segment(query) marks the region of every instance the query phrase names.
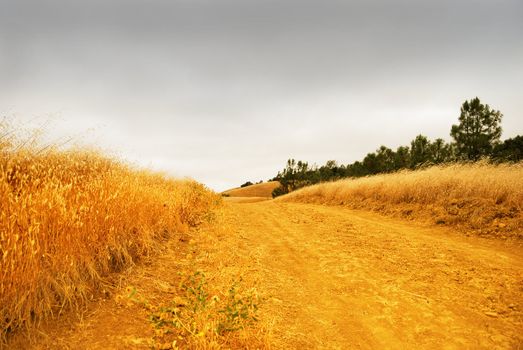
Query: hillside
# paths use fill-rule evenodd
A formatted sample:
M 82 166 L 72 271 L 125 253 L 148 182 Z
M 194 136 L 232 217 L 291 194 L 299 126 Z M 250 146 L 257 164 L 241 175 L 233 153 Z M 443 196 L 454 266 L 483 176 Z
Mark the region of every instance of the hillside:
M 231 197 L 257 197 L 272 198 L 272 191 L 281 185 L 278 181 L 270 181 L 272 182 L 267 182 L 259 184 L 252 185 L 241 188 L 236 188 L 232 189 L 222 192 L 222 194 L 227 195 Z
M 523 163 L 492 164 L 480 162 L 431 167 L 413 171 L 405 171 L 354 179 L 347 179 L 305 187 L 277 199 L 286 202 L 312 203 L 326 205 L 339 205 L 355 209 L 371 210 L 385 214 L 438 225 L 457 226 L 466 234 L 472 233 L 476 235 L 523 239 Z

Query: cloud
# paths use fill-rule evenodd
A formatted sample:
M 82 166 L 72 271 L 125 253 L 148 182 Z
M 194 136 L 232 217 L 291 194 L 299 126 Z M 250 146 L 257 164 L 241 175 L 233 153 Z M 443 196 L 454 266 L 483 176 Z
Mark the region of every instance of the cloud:
M 0 92 L 0 109 L 28 119 L 35 115 L 60 114 L 62 127 L 49 131 L 57 135 L 94 128 L 97 142 L 132 160 L 179 174 L 192 176 L 218 189 L 274 175 L 289 156 L 320 162 L 333 158 L 345 162 L 357 160 L 381 144 L 394 145 L 407 143 L 418 133 L 446 137 L 463 101 L 477 95 L 505 114 L 504 124 L 507 135 L 522 133 L 521 111 L 523 106 L 517 93 L 523 82 L 523 3 L 518 0 L 421 1 L 417 0 L 383 1 L 234 0 L 150 1 L 0 1 L 0 74 L 3 86 Z

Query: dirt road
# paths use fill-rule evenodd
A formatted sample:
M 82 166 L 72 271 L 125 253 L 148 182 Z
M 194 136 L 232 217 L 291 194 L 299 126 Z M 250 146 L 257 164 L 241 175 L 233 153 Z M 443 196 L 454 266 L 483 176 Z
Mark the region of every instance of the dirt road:
M 367 213 L 350 211 L 342 208 L 270 202 L 248 204 L 230 204 L 226 213 L 232 233 L 223 243 L 223 249 L 235 249 L 236 262 L 250 267 L 249 273 L 259 277 L 261 289 L 270 296 L 266 312 L 275 318 L 274 337 L 280 347 L 340 349 L 424 348 L 428 349 L 503 348 L 523 348 L 523 258 L 520 250 L 509 250 L 474 238 L 463 238 L 457 234 L 388 219 Z
M 216 226 L 194 234 L 189 256 L 183 259 L 174 259 L 171 251 L 140 271 L 133 272 L 134 279 L 131 283 L 141 290 L 159 295 L 169 289 L 170 275 L 192 264 L 205 271 L 211 283 L 227 285 L 232 279 L 242 276 L 246 285 L 254 285 L 265 299 L 260 310 L 260 323 L 270 331 L 266 343 L 277 349 L 478 349 L 523 349 L 523 256 L 521 248 L 506 246 L 499 242 L 487 241 L 434 227 L 424 227 L 371 214 L 333 207 L 265 201 L 256 203 L 226 203 Z M 58 327 L 48 338 L 52 347 L 75 348 L 129 348 L 146 347 L 147 328 L 145 317 L 133 308 L 122 308 L 109 299 L 83 319 L 80 326 L 73 326 L 66 332 Z M 47 347 L 43 341 L 39 347 Z

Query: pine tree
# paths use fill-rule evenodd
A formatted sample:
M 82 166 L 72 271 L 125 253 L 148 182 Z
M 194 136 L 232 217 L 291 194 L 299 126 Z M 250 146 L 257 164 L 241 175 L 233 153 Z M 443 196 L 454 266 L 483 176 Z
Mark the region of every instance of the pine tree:
M 411 142 L 410 160 L 411 164 L 410 163 L 411 168 L 415 168 L 425 163 L 432 162 L 431 151 L 431 143 L 427 137 L 420 134 Z
M 498 161 L 508 161 L 517 162 L 523 160 L 523 136 L 519 135 L 513 138 L 510 138 L 499 144 L 494 148 L 493 153 L 493 158 Z
M 483 105 L 480 101 L 478 97 L 469 101 L 465 101 L 461 108 L 461 113 L 459 119 L 459 125 L 453 125 L 450 134 L 455 140 L 457 156 L 463 159 L 472 160 L 477 160 L 485 156 L 490 156 L 495 146 L 499 143 L 502 130 L 500 124 L 502 117 L 501 111 L 492 110 L 489 105 Z

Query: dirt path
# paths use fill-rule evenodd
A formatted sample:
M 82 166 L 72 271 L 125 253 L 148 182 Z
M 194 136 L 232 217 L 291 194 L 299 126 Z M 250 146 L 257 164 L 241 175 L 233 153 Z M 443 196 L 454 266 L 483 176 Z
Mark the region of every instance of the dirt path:
M 435 348 L 523 348 L 523 260 L 521 252 L 491 246 L 476 239 L 466 239 L 434 229 L 413 226 L 409 223 L 395 221 L 371 214 L 331 207 L 263 202 L 254 204 L 232 205 L 227 209 L 232 230 L 230 239 L 223 242 L 224 246 L 235 249 L 243 264 L 251 267 L 251 273 L 259 277 L 262 287 L 270 297 L 269 310 L 275 319 L 274 336 L 281 347 L 341 349 L 352 348 Z
M 170 295 L 176 272 L 194 266 L 205 271 L 211 284 L 224 285 L 241 275 L 246 285 L 255 286 L 265 299 L 260 312 L 261 324 L 270 331 L 264 342 L 274 348 L 357 349 L 499 349 L 523 349 L 523 255 L 521 249 L 505 247 L 498 243 L 463 237 L 437 228 L 428 228 L 367 213 L 332 207 L 266 201 L 246 204 L 227 203 L 216 226 L 194 234 L 191 243 L 183 243 L 185 248 L 174 248 L 180 244 L 176 241 L 167 254 L 151 264 L 135 271 L 126 283 L 131 283 L 154 299 Z M 73 325 L 56 327 L 36 348 L 146 348 L 147 328 L 146 315 L 136 308 L 123 308 L 110 298 Z

